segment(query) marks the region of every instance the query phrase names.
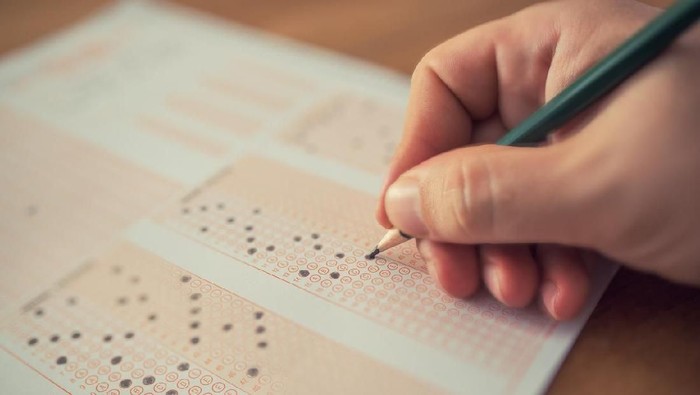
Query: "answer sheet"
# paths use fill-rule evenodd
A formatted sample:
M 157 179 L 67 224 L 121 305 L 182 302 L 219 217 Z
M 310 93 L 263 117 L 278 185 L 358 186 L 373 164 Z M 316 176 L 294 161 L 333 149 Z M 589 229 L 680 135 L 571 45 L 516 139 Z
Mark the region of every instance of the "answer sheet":
M 166 3 L 132 1 L 117 4 L 73 28 L 22 51 L 6 56 L 0 63 L 0 267 L 0 393 L 181 394 L 435 393 L 526 394 L 544 392 L 613 273 L 612 267 L 598 264 L 592 301 L 579 320 L 561 323 L 550 320 L 535 308 L 506 309 L 485 293 L 468 300 L 456 300 L 439 291 L 411 242 L 368 261 L 363 256 L 385 232 L 374 222 L 373 211 L 383 172 L 400 137 L 409 78 L 361 62 L 231 24 Z

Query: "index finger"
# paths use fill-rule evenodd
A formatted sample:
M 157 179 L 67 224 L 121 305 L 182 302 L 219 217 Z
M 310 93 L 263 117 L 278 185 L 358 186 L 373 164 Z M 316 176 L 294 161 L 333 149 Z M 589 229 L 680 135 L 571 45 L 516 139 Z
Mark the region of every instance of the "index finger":
M 531 30 L 533 21 L 526 26 L 513 26 L 509 18 L 492 22 L 458 35 L 433 49 L 420 61 L 413 74 L 403 136 L 390 165 L 375 214 L 379 223 L 388 228 L 392 226 L 385 212 L 384 197 L 387 188 L 405 171 L 436 155 L 471 143 L 474 124 L 500 112 L 506 127 L 512 120 L 524 118 L 540 104 L 548 67 L 532 60 L 545 53 L 551 58 L 550 44 L 556 40 L 536 39 L 533 35 L 549 35 L 547 29 Z M 499 104 L 499 96 L 504 98 Z
M 403 172 L 431 157 L 456 147 L 466 145 L 470 140 L 472 125 L 472 117 L 486 116 L 494 111 L 496 99 L 496 84 L 494 46 L 492 40 L 484 40 L 481 28 L 475 33 L 469 32 L 451 39 L 432 50 L 419 62 L 412 76 L 411 89 L 404 129 L 404 134 L 390 165 L 377 210 L 377 219 L 383 225 L 389 228 L 390 224 L 384 210 L 384 192 Z M 459 60 L 463 51 L 475 59 L 464 64 Z

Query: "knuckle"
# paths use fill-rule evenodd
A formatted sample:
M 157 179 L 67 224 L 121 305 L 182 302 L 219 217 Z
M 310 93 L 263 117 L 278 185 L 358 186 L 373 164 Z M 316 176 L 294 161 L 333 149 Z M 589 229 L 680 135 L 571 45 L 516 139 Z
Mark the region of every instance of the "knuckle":
M 467 214 L 462 225 L 466 227 L 477 234 L 487 236 L 493 234 L 495 230 L 497 212 L 494 200 L 496 196 L 494 185 L 494 179 L 489 161 L 481 155 L 476 155 L 473 159 L 466 163 L 461 167 L 462 177 L 464 184 L 464 204 Z
M 425 71 L 425 59 L 424 61 L 426 55 L 425 54 L 417 64 L 412 73 L 410 78 L 411 84 L 414 84 L 420 77 Z
M 437 74 L 435 70 L 439 67 L 441 61 L 442 55 L 442 44 L 428 51 L 420 60 L 416 66 L 412 74 L 411 78 L 411 82 L 413 82 L 425 75 Z
M 451 224 L 451 228 L 447 231 L 462 235 L 468 235 L 470 230 L 474 228 L 471 225 L 472 219 L 467 192 L 467 180 L 461 176 L 461 165 L 453 173 L 453 178 L 452 185 L 447 188 L 449 192 L 446 200 L 447 204 L 447 209 L 443 214 L 449 217 L 442 222 Z
M 493 201 L 493 193 L 490 169 L 486 160 L 481 159 L 477 156 L 464 161 L 457 161 L 443 174 L 443 178 L 435 180 L 441 185 L 432 185 L 426 190 L 435 191 L 440 191 L 440 196 L 425 201 L 436 203 L 424 208 L 426 223 L 429 229 L 437 235 L 448 239 L 470 240 L 479 241 L 493 232 L 495 215 Z

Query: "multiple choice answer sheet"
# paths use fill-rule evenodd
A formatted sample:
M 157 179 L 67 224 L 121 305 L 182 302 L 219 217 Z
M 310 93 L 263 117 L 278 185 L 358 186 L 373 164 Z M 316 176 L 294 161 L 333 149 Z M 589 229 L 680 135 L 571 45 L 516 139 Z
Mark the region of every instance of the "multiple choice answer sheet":
M 120 2 L 70 30 L 0 61 L 0 247 L 0 381 L 3 393 L 176 394 L 437 393 L 526 394 L 544 391 L 613 273 L 613 267 L 596 265 L 594 298 L 580 319 L 563 323 L 551 321 L 536 308 L 509 310 L 484 293 L 469 300 L 453 299 L 439 290 L 410 242 L 368 261 L 363 256 L 385 232 L 372 219 L 383 171 L 399 139 L 408 86 L 407 78 L 354 60 L 236 26 L 167 3 Z

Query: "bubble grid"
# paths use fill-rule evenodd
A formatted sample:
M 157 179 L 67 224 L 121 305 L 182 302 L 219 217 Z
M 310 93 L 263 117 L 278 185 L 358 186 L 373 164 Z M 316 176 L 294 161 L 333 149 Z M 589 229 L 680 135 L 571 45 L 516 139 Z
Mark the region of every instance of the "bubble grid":
M 382 232 L 368 232 L 355 216 L 358 211 L 369 208 L 360 205 L 371 200 L 359 193 L 307 174 L 297 173 L 279 165 L 263 162 L 267 159 L 253 158 L 242 162 L 178 205 L 168 208 L 158 218 L 162 224 L 188 237 L 312 294 L 470 363 L 516 375 L 535 355 L 555 324 L 536 309 L 511 309 L 503 306 L 483 292 L 468 301 L 455 299 L 443 293 L 428 274 L 414 247 L 408 245 L 370 262 L 363 257 Z M 337 202 L 318 207 L 313 197 L 285 194 L 284 185 L 290 182 L 304 185 L 316 185 L 315 193 L 323 193 L 325 202 Z M 357 203 L 347 211 L 343 206 L 343 198 Z M 253 167 L 258 171 L 252 179 L 249 172 Z M 265 199 L 250 199 L 264 195 Z
M 354 389 L 358 394 L 378 389 L 385 391 L 398 388 L 404 393 L 434 391 L 406 375 L 308 330 L 210 282 L 169 263 L 129 243 L 123 243 L 98 260 L 84 265 L 80 271 L 59 283 L 10 319 L 0 328 L 21 351 L 39 361 L 34 365 L 41 372 L 52 372 L 59 376 L 58 383 L 70 383 L 89 393 L 138 395 L 145 394 L 187 395 L 213 394 L 333 392 L 339 388 Z M 310 381 L 307 372 L 314 372 L 318 376 Z

